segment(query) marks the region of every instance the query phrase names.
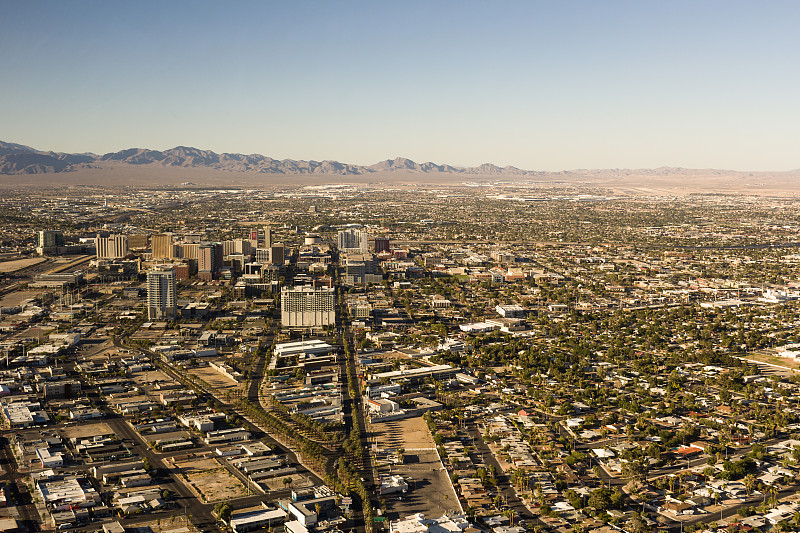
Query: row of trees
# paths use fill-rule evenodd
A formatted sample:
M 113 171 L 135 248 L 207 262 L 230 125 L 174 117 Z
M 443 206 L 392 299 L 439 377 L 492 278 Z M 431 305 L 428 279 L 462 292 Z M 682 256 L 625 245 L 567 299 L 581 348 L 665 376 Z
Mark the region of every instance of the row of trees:
M 237 407 L 243 412 L 268 428 L 271 434 L 276 434 L 289 441 L 302 456 L 303 462 L 314 467 L 324 471 L 326 463 L 326 449 L 317 443 L 300 434 L 293 428 L 272 414 L 266 411 L 261 407 L 254 404 L 245 398 L 237 402 Z
M 351 399 L 351 408 L 352 428 L 350 434 L 343 444 L 345 452 L 361 465 L 365 464 L 364 450 L 362 444 L 361 428 L 363 423 L 361 411 L 358 404 L 360 400 L 360 388 L 358 384 L 358 380 L 353 363 L 353 354 L 346 335 L 342 335 L 341 340 L 346 361 L 348 392 Z M 340 458 L 336 467 L 340 478 L 346 477 L 361 500 L 362 510 L 365 525 L 367 532 L 372 532 L 374 512 L 371 504 L 370 497 L 363 480 L 354 467 L 345 458 Z

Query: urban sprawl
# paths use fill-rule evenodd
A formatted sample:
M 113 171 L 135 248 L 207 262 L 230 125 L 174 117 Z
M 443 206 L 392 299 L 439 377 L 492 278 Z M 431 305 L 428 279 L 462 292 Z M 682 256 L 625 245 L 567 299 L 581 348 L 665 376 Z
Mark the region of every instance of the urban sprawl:
M 7 188 L 0 199 L 0 468 L 0 530 L 124 533 L 243 533 L 260 530 L 291 533 L 436 533 L 794 531 L 800 529 L 800 203 L 792 198 L 710 194 L 656 196 L 530 183 L 476 181 L 457 186 L 324 186 L 214 189 L 194 185 L 154 188 Z

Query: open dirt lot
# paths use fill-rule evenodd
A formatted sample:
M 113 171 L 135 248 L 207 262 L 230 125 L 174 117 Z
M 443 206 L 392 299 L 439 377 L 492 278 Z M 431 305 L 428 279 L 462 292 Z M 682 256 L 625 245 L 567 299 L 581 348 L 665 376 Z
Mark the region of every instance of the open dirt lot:
M 173 463 L 179 472 L 178 477 L 205 503 L 212 503 L 228 500 L 247 495 L 247 490 L 241 482 L 214 458 L 203 458 L 190 460 L 180 461 Z
M 94 360 L 100 360 L 105 359 L 107 355 L 114 356 L 118 354 L 118 350 L 114 347 L 113 342 L 110 338 L 93 338 L 88 340 L 82 339 L 81 343 L 78 347 L 78 351 L 81 357 L 82 357 Z
M 378 423 L 370 425 L 370 430 L 376 441 L 380 449 L 390 449 L 405 448 L 406 450 L 427 449 L 435 449 L 435 444 L 428 429 L 425 420 L 420 416 L 417 417 Z
M 42 326 L 40 327 L 32 327 L 20 332 L 16 333 L 9 338 L 14 339 L 35 339 L 39 341 L 46 339 L 47 336 L 57 328 L 49 326 Z
M 36 298 L 42 295 L 46 291 L 26 290 L 15 291 L 3 296 L 0 300 L 0 307 L 13 307 L 19 305 L 26 300 Z
M 309 477 L 299 474 L 294 474 L 290 476 L 285 476 L 268 479 L 261 482 L 269 491 L 279 491 L 286 490 L 288 485 L 284 484 L 283 480 L 288 477 L 291 478 L 292 482 L 289 488 L 296 489 L 308 488 L 314 486 L 314 481 Z
M 137 531 L 151 531 L 154 533 L 189 533 L 197 531 L 196 527 L 182 514 L 174 514 L 171 516 L 147 522 L 136 522 L 136 528 L 127 528 L 130 530 Z
M 84 423 L 73 426 L 66 426 L 62 428 L 63 435 L 67 438 L 86 438 L 105 435 L 111 435 L 115 433 L 110 426 L 102 421 L 98 423 Z
M 226 377 L 211 367 L 203 367 L 199 368 L 194 368 L 190 370 L 190 373 L 194 375 L 208 383 L 216 389 L 227 389 L 239 386 L 236 382 Z
M 761 362 L 785 368 L 781 368 L 769 367 L 761 369 L 763 373 L 768 374 L 775 373 L 784 375 L 788 375 L 792 373 L 792 370 L 796 372 L 800 370 L 800 361 L 790 358 L 779 357 L 773 353 L 757 352 L 750 352 L 745 359 L 750 362 Z
M 177 383 L 165 373 L 159 370 L 153 370 L 155 371 L 139 372 L 131 376 L 135 383 L 140 386 L 153 384 L 157 382 L 164 382 Z
M 16 271 L 34 266 L 43 262 L 47 261 L 47 259 L 43 257 L 35 257 L 33 258 L 29 258 L 0 262 L 0 273 L 16 272 Z

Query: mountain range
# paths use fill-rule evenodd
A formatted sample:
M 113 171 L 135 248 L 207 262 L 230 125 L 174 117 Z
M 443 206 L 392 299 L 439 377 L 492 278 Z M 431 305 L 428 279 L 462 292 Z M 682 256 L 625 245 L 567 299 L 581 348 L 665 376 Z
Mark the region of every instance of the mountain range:
M 468 168 L 432 163 L 417 163 L 409 159 L 399 157 L 367 166 L 356 165 L 334 161 L 295 160 L 287 159 L 279 160 L 259 154 L 216 153 L 212 151 L 180 146 L 162 151 L 138 148 L 132 148 L 100 155 L 90 153 L 74 154 L 39 150 L 23 145 L 0 141 L 0 174 L 37 174 L 66 172 L 95 166 L 100 162 L 114 162 L 127 165 L 158 165 L 166 167 L 207 168 L 236 172 L 255 172 L 267 174 L 309 174 L 362 175 L 371 173 L 401 171 L 406 172 L 478 175 L 533 176 L 541 173 L 522 170 L 512 166 L 500 167 L 489 163 Z

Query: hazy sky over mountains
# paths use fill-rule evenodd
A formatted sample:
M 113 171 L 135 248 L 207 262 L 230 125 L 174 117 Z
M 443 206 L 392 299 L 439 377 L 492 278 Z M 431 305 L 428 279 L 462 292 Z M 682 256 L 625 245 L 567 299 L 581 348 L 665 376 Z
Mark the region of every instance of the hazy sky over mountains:
M 798 67 L 800 3 L 792 1 L 600 1 L 206 2 L 23 2 L 0 0 L 0 139 L 58 151 L 103 153 L 130 147 L 167 148 L 182 144 L 221 152 L 260 153 L 278 158 L 330 159 L 365 165 L 396 156 L 467 166 L 488 162 L 535 170 L 660 166 L 709 167 L 749 170 L 780 170 L 800 167 L 800 71 Z

